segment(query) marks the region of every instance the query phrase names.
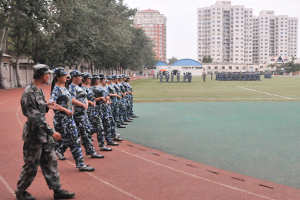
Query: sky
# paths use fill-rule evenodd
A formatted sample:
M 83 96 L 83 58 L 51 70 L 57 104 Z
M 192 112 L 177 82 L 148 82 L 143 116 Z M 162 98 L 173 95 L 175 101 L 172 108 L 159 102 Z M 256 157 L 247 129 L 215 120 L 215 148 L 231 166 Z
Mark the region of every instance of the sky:
M 167 58 L 175 57 L 179 59 L 189 58 L 197 60 L 197 8 L 204 7 L 208 7 L 215 4 L 216 0 L 142 0 L 123 0 L 130 8 L 136 8 L 139 10 L 144 10 L 149 8 L 154 10 L 158 10 L 159 12 L 167 17 Z M 253 8 L 254 15 L 258 16 L 260 11 L 265 10 L 271 10 L 275 11 L 275 15 L 289 15 L 289 17 L 298 17 L 300 20 L 300 0 L 286 0 L 282 1 L 276 0 L 232 0 L 230 5 L 243 5 L 247 8 Z M 299 27 L 298 29 L 298 41 L 299 38 Z M 298 43 L 298 50 L 300 44 Z

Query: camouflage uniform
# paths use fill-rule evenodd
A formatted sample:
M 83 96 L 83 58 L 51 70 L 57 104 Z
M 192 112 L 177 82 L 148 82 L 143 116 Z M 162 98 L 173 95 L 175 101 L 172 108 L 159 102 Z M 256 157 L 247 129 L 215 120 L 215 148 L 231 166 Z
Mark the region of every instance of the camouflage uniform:
M 177 72 L 177 82 L 181 81 L 180 80 L 180 72 Z
M 112 141 L 111 136 L 111 127 L 109 121 L 109 119 L 107 113 L 107 104 L 101 100 L 96 102 L 96 106 L 95 109 L 98 115 L 101 119 L 103 124 L 104 130 L 104 132 L 103 132 L 97 137 L 99 144 L 104 144 L 104 140 L 108 141 L 106 142 L 110 142 Z M 103 87 L 99 86 L 93 86 L 92 88 L 95 94 L 95 98 L 104 97 L 108 96 L 107 95 Z
M 129 94 L 129 116 L 131 116 L 135 115 L 133 111 L 133 95 Z M 128 91 L 133 92 L 132 87 L 129 82 L 128 84 L 127 82 L 128 87 Z
M 91 127 L 90 123 L 88 119 L 87 112 L 83 107 L 74 105 L 74 118 L 79 134 L 81 137 L 82 143 L 87 153 L 92 154 L 96 154 L 96 152 L 90 139 L 89 136 L 91 133 Z M 72 97 L 76 99 L 82 103 L 86 103 L 87 101 L 87 95 L 85 91 L 80 87 L 72 83 L 71 83 L 69 87 L 69 91 Z
M 93 117 L 94 112 L 95 108 L 96 107 L 94 107 L 90 105 L 89 105 L 87 110 L 87 114 L 90 124 L 89 124 L 91 128 L 90 137 L 91 139 L 92 134 L 97 133 L 96 128 L 94 128 Z M 93 102 L 95 101 L 94 93 L 93 93 L 92 89 L 86 86 L 81 86 L 82 89 L 86 92 L 87 96 L 87 100 Z
M 111 106 L 112 104 L 108 105 L 107 104 L 109 118 L 109 122 L 111 127 L 111 135 L 112 139 L 114 137 L 116 137 L 116 122 L 115 124 L 113 113 L 112 106 Z M 112 87 L 107 85 L 104 88 L 107 94 L 108 97 L 110 93 L 111 92 L 113 93 L 114 91 Z
M 47 103 L 42 89 L 38 89 L 32 82 L 30 85 L 26 87 L 23 93 L 21 100 L 21 104 L 23 115 L 27 117 L 27 121 L 24 126 L 22 139 L 24 140 L 23 153 L 24 159 L 24 163 L 17 185 L 18 191 L 26 191 L 29 186 L 30 186 L 36 175 L 39 164 L 43 173 L 43 174 L 48 186 L 52 190 L 56 190 L 60 189 L 61 184 L 58 169 L 58 164 L 56 156 L 54 150 L 55 143 L 52 137 L 54 131 L 46 122 L 45 114 L 49 110 L 46 104 Z
M 84 161 L 81 148 L 79 139 L 76 125 L 74 121 L 73 116 L 69 117 L 65 112 L 54 110 L 54 114 L 55 113 L 53 122 L 55 130 L 61 134 L 62 138 L 62 139 L 58 144 L 56 150 L 63 155 L 69 146 L 70 149 L 73 157 L 77 164 L 81 166 L 84 166 Z M 50 100 L 50 102 L 55 102 L 70 111 L 72 111 L 72 99 L 71 95 L 68 90 L 69 89 L 64 88 L 61 88 L 57 86 L 54 86 Z
M 125 102 L 125 97 L 122 96 L 122 93 L 125 93 L 125 89 L 122 83 L 118 83 L 117 85 L 120 89 L 120 95 L 123 97 L 120 99 L 119 110 L 120 116 L 119 114 L 120 122 L 122 123 L 124 122 L 126 117 Z
M 117 125 L 117 126 L 121 125 L 120 116 L 120 112 L 119 110 L 120 106 L 120 102 L 121 100 L 116 97 L 111 97 L 112 103 L 111 105 L 114 119 Z M 117 95 L 121 96 L 121 91 L 119 87 L 115 84 L 113 82 L 112 87 L 116 94 L 119 94 Z

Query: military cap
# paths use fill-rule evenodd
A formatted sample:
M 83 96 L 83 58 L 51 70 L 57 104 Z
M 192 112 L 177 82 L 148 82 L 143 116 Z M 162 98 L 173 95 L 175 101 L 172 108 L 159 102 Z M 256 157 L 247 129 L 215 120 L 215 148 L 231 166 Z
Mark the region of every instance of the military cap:
M 112 76 L 107 76 L 107 78 L 106 76 L 107 80 L 113 80 Z
M 74 70 L 69 74 L 73 77 L 74 76 L 81 76 L 84 75 L 77 70 Z
M 82 78 L 86 78 L 91 79 L 91 77 L 89 73 L 85 72 L 84 72 L 82 76 L 84 77 Z
M 122 79 L 123 78 L 122 75 L 118 75 L 117 77 L 118 79 Z
M 117 75 L 112 75 L 112 79 L 115 80 L 113 79 L 117 79 Z
M 59 76 L 57 77 L 63 76 L 67 74 L 68 74 L 63 67 L 60 67 L 53 69 L 54 73 L 54 76 Z
M 105 79 L 105 77 L 103 73 L 99 73 L 101 74 L 98 74 L 99 78 L 104 79 Z
M 128 75 L 125 77 L 128 79 L 132 78 Z
M 50 70 L 49 66 L 48 66 L 44 64 L 38 64 L 34 66 L 33 65 L 33 70 L 35 75 L 38 74 L 42 74 L 40 75 L 51 73 L 55 73 L 51 70 Z
M 99 78 L 98 74 L 94 74 L 90 77 L 93 79 L 99 79 L 100 77 Z
M 125 78 L 125 75 L 124 74 L 120 75 L 123 77 L 121 78 Z

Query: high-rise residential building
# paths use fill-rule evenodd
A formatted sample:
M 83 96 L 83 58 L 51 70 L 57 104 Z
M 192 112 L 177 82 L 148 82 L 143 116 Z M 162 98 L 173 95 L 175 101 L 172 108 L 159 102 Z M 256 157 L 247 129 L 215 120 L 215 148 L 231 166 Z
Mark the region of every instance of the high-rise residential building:
M 213 62 L 226 63 L 251 64 L 269 64 L 279 62 L 287 62 L 297 57 L 298 35 L 298 18 L 290 17 L 286 15 L 281 15 L 275 16 L 274 11 L 268 11 L 264 10 L 259 13 L 259 16 L 253 16 L 253 8 L 246 8 L 241 5 L 231 5 L 231 1 L 217 1 L 215 5 L 197 9 L 197 16 L 198 20 L 197 27 L 197 50 L 198 60 L 201 62 L 204 56 L 212 56 Z
M 147 36 L 152 40 L 154 45 L 155 45 L 154 49 L 153 49 L 156 54 L 156 57 L 158 60 L 166 62 L 167 58 L 166 49 L 167 47 L 166 38 L 167 24 L 166 26 L 167 18 L 167 17 L 162 14 L 160 14 L 160 12 L 156 10 L 146 9 L 148 10 L 142 10 L 137 13 L 134 20 L 137 28 L 142 28 L 144 29 Z

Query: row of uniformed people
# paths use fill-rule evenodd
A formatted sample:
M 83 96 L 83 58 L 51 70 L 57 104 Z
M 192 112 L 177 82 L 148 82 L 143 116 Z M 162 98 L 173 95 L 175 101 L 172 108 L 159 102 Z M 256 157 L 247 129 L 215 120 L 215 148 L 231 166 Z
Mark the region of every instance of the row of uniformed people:
M 132 88 L 129 83 L 122 82 L 124 77 L 128 81 L 131 77 L 119 76 L 112 76 L 107 78 L 102 74 L 95 74 L 91 76 L 87 73 L 81 73 L 75 70 L 70 73 L 71 79 L 67 84 L 67 72 L 62 68 L 57 68 L 53 70 L 54 72 L 54 78 L 52 84 L 50 102 L 55 102 L 61 106 L 60 110 L 54 110 L 55 113 L 53 122 L 55 130 L 61 134 L 62 138 L 56 145 L 56 154 L 60 160 L 65 160 L 64 154 L 69 146 L 77 167 L 81 171 L 94 171 L 94 168 L 85 165 L 82 153 L 79 137 L 81 137 L 81 142 L 86 151 L 86 155 L 89 155 L 93 158 L 104 158 L 104 156 L 97 153 L 93 145 L 91 136 L 96 132 L 99 145 L 101 151 L 112 151 L 112 149 L 105 146 L 105 139 L 108 145 L 115 146 L 120 145 L 114 141 L 123 141 L 116 132 L 116 123 L 119 128 L 125 128 L 126 122 L 131 122 L 132 119 L 137 117 L 133 112 L 132 107 L 133 100 L 132 93 Z
M 190 72 L 186 72 L 188 73 L 183 73 L 183 82 L 187 82 L 186 81 L 187 78 L 189 83 L 190 82 L 192 81 L 192 73 Z M 163 72 L 159 71 L 161 72 L 157 72 L 157 80 L 160 75 L 160 80 L 161 84 L 163 81 Z M 166 82 L 169 82 L 169 72 L 165 72 L 165 76 Z M 180 73 L 181 72 L 177 71 L 177 82 L 180 82 Z M 171 72 L 171 82 L 175 81 L 174 80 L 174 74 L 175 73 Z M 155 77 L 153 73 L 153 75 L 153 80 Z

